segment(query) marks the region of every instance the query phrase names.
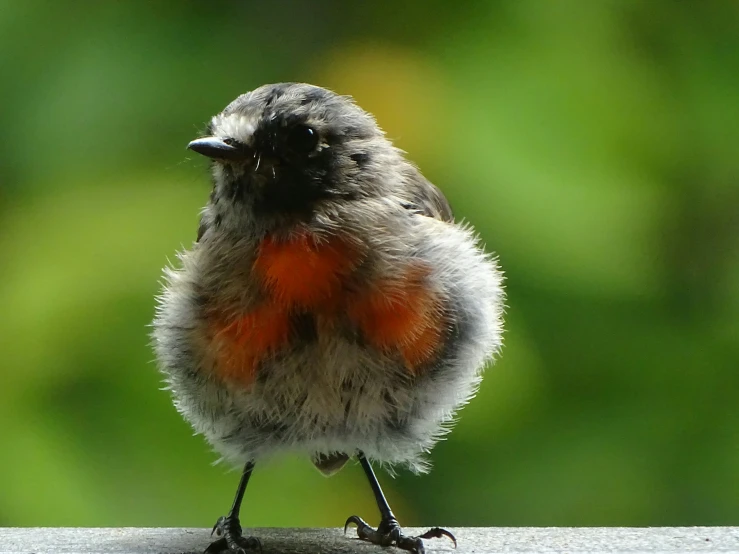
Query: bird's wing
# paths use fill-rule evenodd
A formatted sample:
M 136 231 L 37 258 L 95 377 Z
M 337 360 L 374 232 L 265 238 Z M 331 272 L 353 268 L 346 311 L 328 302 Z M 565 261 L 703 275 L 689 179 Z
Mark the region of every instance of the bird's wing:
M 441 220 L 447 222 L 454 222 L 453 212 L 450 204 L 442 192 L 433 184 L 418 172 L 410 181 L 407 189 L 409 204 L 407 207 L 425 216 Z

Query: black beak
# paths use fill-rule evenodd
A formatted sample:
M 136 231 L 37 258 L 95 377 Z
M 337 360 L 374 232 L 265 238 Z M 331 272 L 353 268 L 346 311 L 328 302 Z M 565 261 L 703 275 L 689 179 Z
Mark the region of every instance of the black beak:
M 229 159 L 231 160 L 244 159 L 247 155 L 246 149 L 228 144 L 221 139 L 216 137 L 204 137 L 192 141 L 188 144 L 187 148 L 207 157 L 215 159 Z

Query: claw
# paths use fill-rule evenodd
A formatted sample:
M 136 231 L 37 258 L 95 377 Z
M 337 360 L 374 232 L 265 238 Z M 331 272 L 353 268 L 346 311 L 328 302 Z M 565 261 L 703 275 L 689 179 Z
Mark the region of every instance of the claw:
M 344 528 L 344 534 L 346 534 L 346 532 L 350 524 L 353 523 L 359 528 L 361 526 L 366 526 L 367 524 L 359 517 L 355 515 L 349 517 L 345 523 Z
M 434 527 L 418 537 L 424 539 L 434 538 L 438 538 L 447 537 L 453 542 L 455 549 L 457 548 L 457 542 L 455 536 L 449 531 L 445 529 L 437 527 Z
M 446 529 L 435 527 L 418 536 L 405 536 L 396 519 L 392 516 L 382 520 L 377 529 L 370 526 L 358 516 L 354 515 L 347 519 L 344 528 L 345 535 L 350 524 L 356 524 L 358 538 L 380 546 L 395 546 L 412 554 L 425 554 L 426 550 L 423 543 L 423 539 L 448 537 L 457 548 L 457 541 L 453 534 Z
M 222 534 L 222 527 L 225 520 L 225 517 L 221 516 L 217 521 L 212 530 L 211 535 L 212 536 L 218 531 L 217 535 L 220 537 Z

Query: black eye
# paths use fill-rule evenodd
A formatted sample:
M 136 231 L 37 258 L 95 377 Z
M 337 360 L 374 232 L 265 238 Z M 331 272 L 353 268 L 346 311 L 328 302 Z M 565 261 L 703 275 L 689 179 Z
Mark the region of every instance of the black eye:
M 304 125 L 296 125 L 289 130 L 286 139 L 286 146 L 292 151 L 296 153 L 305 154 L 311 153 L 316 147 L 318 143 L 318 133 L 311 127 Z

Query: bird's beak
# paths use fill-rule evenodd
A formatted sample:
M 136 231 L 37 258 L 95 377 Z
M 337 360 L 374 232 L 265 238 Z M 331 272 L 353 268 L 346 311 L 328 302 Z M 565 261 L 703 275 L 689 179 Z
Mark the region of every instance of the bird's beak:
M 210 136 L 201 138 L 194 140 L 188 144 L 187 148 L 195 152 L 213 159 L 230 159 L 232 160 L 245 158 L 247 154 L 243 148 L 236 147 L 228 144 L 219 138 Z

